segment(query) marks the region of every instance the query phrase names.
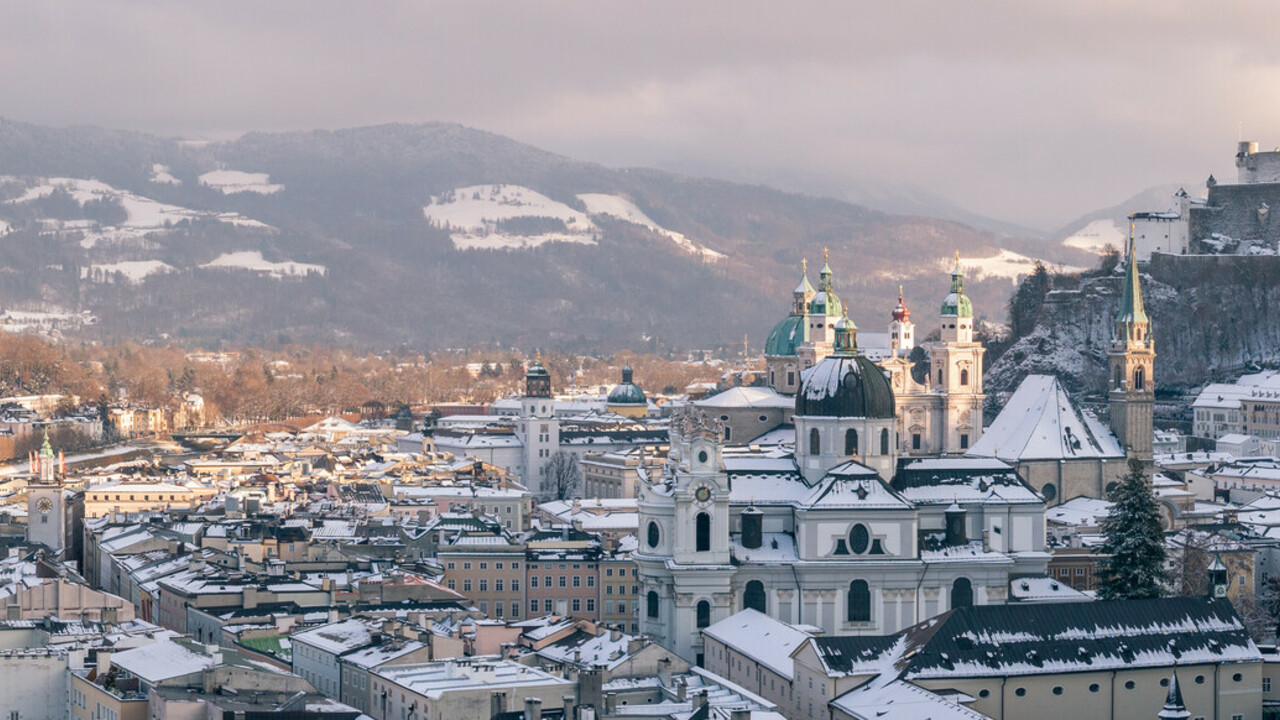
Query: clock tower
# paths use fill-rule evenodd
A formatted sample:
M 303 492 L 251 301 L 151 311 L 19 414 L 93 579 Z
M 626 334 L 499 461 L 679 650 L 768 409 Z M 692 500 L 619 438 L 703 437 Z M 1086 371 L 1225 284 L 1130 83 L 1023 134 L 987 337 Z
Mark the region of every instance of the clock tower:
M 50 444 L 46 429 L 43 445 L 36 458 L 35 471 L 36 475 L 27 486 L 28 510 L 28 524 L 27 541 L 32 544 L 40 544 L 56 551 L 66 548 L 66 507 L 64 489 L 57 475 L 57 459 Z

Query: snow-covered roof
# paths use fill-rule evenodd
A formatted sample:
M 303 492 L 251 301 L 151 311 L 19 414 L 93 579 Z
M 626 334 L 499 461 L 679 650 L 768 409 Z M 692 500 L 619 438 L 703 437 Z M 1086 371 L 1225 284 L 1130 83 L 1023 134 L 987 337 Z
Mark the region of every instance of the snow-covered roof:
M 712 396 L 691 403 L 699 408 L 730 409 L 739 408 L 782 409 L 790 409 L 795 407 L 795 399 L 789 396 L 781 395 L 769 387 L 739 386 L 731 388 Z
M 831 469 L 810 492 L 801 504 L 808 509 L 912 509 L 913 505 L 900 494 L 884 483 L 875 471 L 854 461 L 849 461 Z
M 296 633 L 291 637 L 294 643 L 300 642 L 335 655 L 340 655 L 371 644 L 373 631 L 371 621 L 353 618 L 337 622 L 330 623 Z
M 896 720 L 987 720 L 987 716 L 930 691 L 907 682 L 895 680 L 886 683 L 869 682 L 836 698 L 831 705 L 851 717 L 861 720 L 878 720 L 882 718 L 892 718 Z
M 1047 577 L 1025 577 L 1010 580 L 1010 600 L 1025 602 L 1075 602 L 1092 601 L 1093 597 L 1057 580 Z
M 1023 381 L 992 424 L 966 454 L 975 457 L 995 457 L 1012 462 L 1035 460 L 1068 460 L 1098 458 L 1123 459 L 1124 453 L 1114 435 L 1092 416 L 1077 409 L 1055 376 L 1029 375 Z
M 1100 499 L 1080 496 L 1072 499 L 1060 505 L 1046 510 L 1045 516 L 1046 522 L 1075 527 L 1096 527 L 1102 519 L 1109 515 L 1113 503 Z
M 702 630 L 703 634 L 750 657 L 780 676 L 789 679 L 793 677 L 792 652 L 808 639 L 809 635 L 789 625 L 753 609 L 745 609 Z
M 529 686 L 554 686 L 573 687 L 573 683 L 540 670 L 509 661 L 492 658 L 477 657 L 466 659 L 416 665 L 392 666 L 380 670 L 376 673 L 386 680 L 433 700 L 439 699 L 449 691 L 488 689 Z

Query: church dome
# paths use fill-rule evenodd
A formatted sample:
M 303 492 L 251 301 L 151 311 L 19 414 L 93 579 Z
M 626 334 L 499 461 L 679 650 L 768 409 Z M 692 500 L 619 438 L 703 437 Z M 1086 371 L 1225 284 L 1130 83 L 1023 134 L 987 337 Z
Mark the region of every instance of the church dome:
M 607 405 L 647 405 L 647 398 L 642 389 L 632 381 L 633 373 L 631 366 L 625 366 L 622 371 L 622 382 L 614 387 L 607 396 Z
M 800 388 L 796 395 L 795 414 L 799 416 L 844 417 L 858 417 L 879 419 L 896 417 L 894 396 L 888 380 L 881 369 L 865 356 L 839 353 L 827 357 L 814 366 L 802 371 Z
M 893 320 L 901 323 L 909 320 L 910 316 L 910 311 L 905 305 L 902 288 L 900 285 L 898 303 L 892 313 Z
M 843 308 L 842 303 L 839 297 L 835 292 L 828 290 L 816 293 L 810 303 L 810 313 L 814 315 L 824 315 L 830 317 L 840 317 L 843 313 Z
M 951 291 L 946 297 L 942 298 L 942 310 L 940 314 L 944 317 L 956 317 L 969 318 L 973 317 L 973 303 L 969 302 L 969 296 L 964 294 L 964 271 L 960 266 L 960 252 L 956 251 L 956 266 L 951 271 Z
M 765 346 L 765 356 L 797 356 L 797 348 L 804 340 L 804 317 L 797 315 L 790 315 L 778 323 L 769 334 Z

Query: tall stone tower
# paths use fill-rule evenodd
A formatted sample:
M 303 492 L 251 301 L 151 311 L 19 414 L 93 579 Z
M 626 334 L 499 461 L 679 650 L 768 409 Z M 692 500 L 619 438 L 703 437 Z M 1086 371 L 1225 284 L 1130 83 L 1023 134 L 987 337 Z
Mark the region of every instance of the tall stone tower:
M 943 453 L 962 453 L 976 443 L 982 432 L 983 405 L 985 398 L 982 384 L 984 347 L 973 339 L 974 317 L 972 304 L 964 291 L 962 270 L 958 251 L 953 269 L 950 293 L 943 300 L 940 310 L 940 327 L 941 341 L 931 348 L 932 384 L 942 396 L 941 416 L 940 420 L 941 440 L 939 451 Z
M 810 299 L 806 321 L 806 340 L 797 347 L 797 353 L 802 370 L 812 366 L 833 352 L 835 331 L 835 325 L 843 314 L 843 303 L 834 290 L 833 272 L 829 264 L 828 251 L 824 247 L 824 264 L 820 274 L 819 290 Z
M 702 638 L 699 629 L 729 616 L 735 607 L 731 587 L 734 570 L 730 557 L 730 487 L 723 463 L 723 425 L 698 411 L 687 411 L 672 418 L 670 430 L 671 444 L 662 478 L 643 486 L 638 500 L 640 545 L 634 554 L 641 585 L 638 612 L 641 633 L 658 638 L 662 644 L 685 657 L 694 658 L 701 654 Z
M 27 492 L 28 502 L 28 543 L 43 545 L 55 551 L 66 548 L 66 520 L 67 516 L 64 489 L 57 475 L 57 459 L 52 449 L 46 429 L 43 446 L 37 457 L 37 478 L 28 484 Z
M 521 415 L 517 428 L 523 447 L 524 471 L 522 480 L 539 499 L 553 499 L 556 495 L 553 479 L 545 477 L 544 469 L 552 456 L 559 448 L 559 431 L 558 420 L 555 414 L 550 375 L 538 358 L 527 370 L 525 392 L 521 402 Z
M 1111 427 L 1125 450 L 1149 467 L 1152 461 L 1154 386 L 1153 368 L 1156 355 L 1148 317 L 1144 307 L 1134 247 L 1133 226 L 1131 221 L 1127 263 L 1119 312 L 1115 322 L 1115 333 L 1109 352 L 1111 374 L 1109 396 L 1109 403 Z

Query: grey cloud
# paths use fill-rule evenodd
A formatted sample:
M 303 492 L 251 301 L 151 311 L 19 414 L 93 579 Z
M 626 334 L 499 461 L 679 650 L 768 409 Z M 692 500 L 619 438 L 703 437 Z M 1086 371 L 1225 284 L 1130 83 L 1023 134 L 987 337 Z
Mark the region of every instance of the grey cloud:
M 832 191 L 873 181 L 923 186 L 983 214 L 1049 228 L 1155 183 L 1233 174 L 1230 163 L 1238 122 L 1265 145 L 1280 143 L 1279 56 L 1272 36 L 1280 11 L 1273 3 L 1113 2 L 1040 3 L 1018 2 L 464 2 L 12 2 L 0 0 L 0 114 L 43 124 L 89 123 L 179 135 L 226 136 L 252 129 L 299 129 L 399 121 L 451 120 L 501 132 L 555 151 L 612 164 L 655 164 L 762 182 L 814 177 Z

